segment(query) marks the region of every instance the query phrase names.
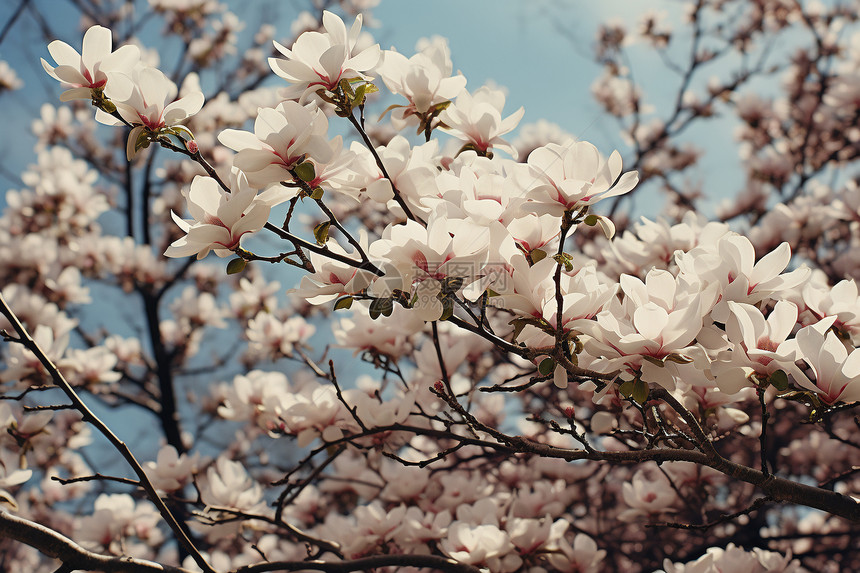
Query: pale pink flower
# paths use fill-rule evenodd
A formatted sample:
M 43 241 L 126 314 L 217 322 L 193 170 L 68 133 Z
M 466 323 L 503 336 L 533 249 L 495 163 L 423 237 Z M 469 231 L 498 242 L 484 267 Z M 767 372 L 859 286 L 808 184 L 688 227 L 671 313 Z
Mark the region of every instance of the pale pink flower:
M 860 349 L 853 348 L 850 353 L 844 344 L 831 329 L 835 317 L 830 317 L 816 324 L 802 328 L 796 335 L 794 340 L 799 351 L 799 357 L 809 365 L 815 378 L 814 384 L 807 383 L 806 376 L 795 376 L 795 380 L 801 385 L 818 393 L 820 398 L 829 404 L 860 401 Z
M 279 92 L 284 99 L 297 100 L 303 104 L 318 90 L 336 91 L 341 78 L 351 80 L 357 78 L 368 81 L 372 78 L 363 74 L 376 66 L 380 57 L 380 50 L 377 44 L 357 52 L 357 47 L 362 24 L 362 17 L 359 13 L 349 31 L 338 16 L 328 11 L 323 11 L 323 26 L 326 32 L 308 31 L 300 35 L 290 50 L 276 41 L 273 46 L 287 59 L 269 58 L 269 64 L 275 74 L 293 85 Z
M 225 257 L 240 247 L 240 239 L 247 233 L 253 233 L 261 230 L 267 221 L 271 208 L 248 183 L 241 171 L 236 178 L 233 193 L 226 193 L 213 178 L 201 176 L 195 177 L 189 189 L 183 191 L 192 219 L 184 220 L 172 212 L 173 220 L 187 234 L 172 243 L 164 253 L 168 257 L 183 257 L 196 254 L 198 259 L 202 259 L 212 250 L 220 257 Z
M 219 456 L 214 465 L 207 470 L 206 480 L 200 492 L 202 501 L 208 506 L 223 507 L 245 511 L 253 511 L 260 508 L 262 500 L 262 489 L 259 483 L 249 475 L 241 463 L 231 460 L 224 456 Z
M 716 384 L 724 393 L 733 394 L 752 383 L 748 379 L 754 374 L 764 378 L 779 370 L 787 372 L 793 371 L 795 359 L 798 359 L 796 345 L 787 340 L 797 322 L 798 312 L 797 306 L 787 301 L 779 301 L 766 319 L 758 308 L 748 304 L 728 301 L 728 307 L 731 313 L 726 323 L 726 331 L 731 348 L 719 353 L 717 360 L 710 368 L 716 377 Z
M 61 101 L 68 101 L 74 99 L 90 99 L 94 91 L 102 91 L 111 99 L 125 100 L 132 93 L 133 85 L 129 76 L 140 58 L 140 51 L 135 45 L 125 45 L 112 52 L 112 34 L 110 30 L 101 26 L 91 26 L 84 35 L 81 53 L 62 41 L 55 40 L 48 45 L 48 49 L 57 66 L 53 67 L 41 58 L 42 66 L 49 75 L 62 83 L 67 89 L 60 96 Z
M 127 157 L 130 161 L 135 154 L 164 132 L 171 129 L 180 131 L 191 137 L 190 131 L 180 124 L 201 110 L 204 103 L 204 95 L 198 91 L 191 92 L 179 99 L 175 99 L 178 92 L 177 86 L 159 70 L 151 67 L 141 66 L 133 69 L 132 76 L 134 87 L 129 96 L 121 101 L 116 101 L 117 111 L 124 121 L 133 126 L 127 141 Z M 118 126 L 123 122 L 99 109 L 96 114 L 96 120 L 107 125 Z
M 603 159 L 596 147 L 587 142 L 575 142 L 567 145 L 550 143 L 533 151 L 528 158 L 529 170 L 521 175 L 529 201 L 523 208 L 538 213 L 551 213 L 559 217 L 564 211 L 573 211 L 593 205 L 604 199 L 625 194 L 635 187 L 639 179 L 638 173 L 632 170 L 622 174 L 622 158 L 615 150 L 607 160 Z
M 511 115 L 503 119 L 501 114 L 505 103 L 505 95 L 503 91 L 484 86 L 471 94 L 465 90 L 461 91 L 451 105 L 444 110 L 440 116 L 451 135 L 482 153 L 488 152 L 491 148 L 501 150 L 515 156 L 516 152 L 510 144 L 500 137 L 514 130 L 524 114 L 525 109 L 521 107 Z
M 622 493 L 624 501 L 630 508 L 619 514 L 618 520 L 626 520 L 638 516 L 654 516 L 666 512 L 673 512 L 678 511 L 671 507 L 678 499 L 678 495 L 672 488 L 668 479 L 660 473 L 652 480 L 647 478 L 643 471 L 639 470 L 634 475 L 631 481 L 623 484 Z
M 502 558 L 515 551 L 514 546 L 506 532 L 501 530 L 494 524 L 477 525 L 456 521 L 448 528 L 448 536 L 439 543 L 440 549 L 447 555 L 458 562 L 475 565 L 479 564 L 487 566 L 491 571 L 508 571 L 508 568 L 502 569 Z
M 384 51 L 378 71 L 389 90 L 393 93 L 404 96 L 408 101 L 407 105 L 394 108 L 391 115 L 393 123 L 400 128 L 410 123 L 415 124 L 434 107 L 455 97 L 466 86 L 466 79 L 462 74 L 452 75 L 453 65 L 450 58 L 450 52 L 446 39 L 436 36 L 417 53 L 408 59 L 403 55 L 393 49 Z
M 338 136 L 331 140 L 327 139 L 328 121 L 322 111 L 314 107 L 303 106 L 293 101 L 284 101 L 274 108 L 259 108 L 253 133 L 233 129 L 223 130 L 217 138 L 222 144 L 237 152 L 232 165 L 244 172 L 253 187 L 261 188 L 282 182 L 292 182 L 294 178 L 289 171 L 308 160 L 314 165 L 316 178 L 306 183 L 312 187 L 318 186 L 347 167 L 352 160 L 353 154 L 342 150 L 342 138 Z M 298 193 L 298 188 L 293 191 L 282 189 L 284 196 L 279 200 L 287 200 Z
M 158 452 L 156 461 L 149 461 L 143 464 L 144 470 L 156 489 L 165 492 L 175 492 L 182 489 L 191 482 L 194 473 L 196 473 L 199 460 L 199 453 L 192 456 L 183 453 L 179 455 L 176 449 L 169 445 L 164 445 Z

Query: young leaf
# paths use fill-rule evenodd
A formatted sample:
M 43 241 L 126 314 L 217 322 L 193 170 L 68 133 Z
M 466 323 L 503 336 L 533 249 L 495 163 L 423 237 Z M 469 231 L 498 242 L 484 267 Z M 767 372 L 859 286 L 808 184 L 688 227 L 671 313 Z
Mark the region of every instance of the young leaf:
M 314 227 L 313 232 L 314 236 L 318 245 L 325 245 L 329 237 L 330 221 L 324 221 Z
M 239 273 L 243 271 L 248 261 L 240 257 L 238 257 L 231 260 L 228 264 L 226 270 L 228 275 L 231 275 Z
M 554 371 L 555 365 L 555 361 L 551 358 L 548 357 L 542 360 L 538 366 L 538 372 L 543 376 L 549 376 Z

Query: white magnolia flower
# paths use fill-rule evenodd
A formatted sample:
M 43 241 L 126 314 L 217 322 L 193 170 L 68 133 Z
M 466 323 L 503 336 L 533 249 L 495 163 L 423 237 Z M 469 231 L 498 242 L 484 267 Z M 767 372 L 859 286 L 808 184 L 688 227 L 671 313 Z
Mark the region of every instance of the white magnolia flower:
M 420 51 L 408 59 L 397 51 L 385 50 L 378 71 L 389 90 L 393 93 L 404 96 L 408 101 L 407 105 L 394 108 L 391 117 L 395 127 L 402 128 L 405 124 L 418 122 L 436 106 L 452 99 L 465 87 L 467 79 L 461 74 L 452 76 L 453 65 L 451 61 L 449 48 L 446 39 L 436 36 Z
M 787 301 L 779 301 L 766 319 L 758 308 L 748 304 L 728 301 L 728 307 L 731 313 L 726 323 L 726 332 L 732 348 L 719 353 L 717 362 L 712 364 L 711 369 L 716 378 L 719 389 L 728 394 L 733 394 L 750 384 L 749 377 L 756 374 L 765 379 L 777 370 L 794 371 L 794 362 L 798 358 L 795 344 L 786 340 L 797 322 L 798 312 L 797 306 Z
M 235 179 L 234 193 L 226 193 L 213 178 L 201 176 L 195 177 L 189 189 L 183 191 L 192 219 L 184 220 L 172 212 L 173 220 L 187 235 L 172 243 L 164 253 L 167 257 L 182 257 L 196 254 L 198 259 L 202 259 L 212 250 L 220 257 L 225 257 L 240 247 L 240 240 L 244 234 L 256 232 L 263 228 L 268 219 L 271 208 L 248 183 L 244 175 L 240 171 Z
M 219 456 L 215 464 L 207 470 L 207 479 L 200 492 L 202 501 L 208 506 L 224 507 L 246 511 L 252 511 L 259 508 L 262 501 L 262 489 L 259 483 L 252 478 L 240 462 L 233 461 L 224 456 Z
M 802 328 L 797 334 L 794 340 L 799 351 L 799 357 L 809 365 L 815 378 L 814 385 L 807 382 L 805 376 L 795 376 L 795 380 L 801 385 L 817 392 L 822 400 L 829 404 L 860 401 L 860 349 L 854 349 L 849 353 L 845 345 L 830 328 L 835 320 L 833 316 L 816 324 Z
M 349 31 L 338 16 L 328 11 L 323 11 L 323 25 L 325 32 L 309 31 L 300 35 L 290 49 L 274 41 L 274 46 L 287 59 L 269 58 L 269 64 L 275 74 L 284 79 L 292 85 L 279 93 L 284 99 L 297 100 L 303 104 L 318 90 L 336 91 L 340 80 L 359 78 L 365 80 L 373 79 L 363 74 L 376 66 L 380 57 L 380 47 L 376 44 L 357 52 L 357 46 L 362 24 L 362 17 L 359 13 Z
M 502 150 L 514 156 L 516 152 L 510 144 L 500 136 L 514 130 L 524 114 L 524 108 L 520 107 L 516 112 L 503 119 L 501 114 L 505 103 L 505 95 L 503 91 L 484 86 L 477 90 L 472 94 L 465 90 L 461 91 L 452 104 L 443 111 L 440 117 L 449 130 L 450 134 L 484 154 L 492 148 Z
M 779 292 L 794 288 L 802 284 L 810 275 L 810 268 L 804 267 L 782 274 L 790 262 L 791 252 L 789 245 L 784 242 L 755 263 L 755 250 L 748 238 L 734 233 L 723 235 L 716 244 L 702 244 L 686 253 L 681 253 L 675 258 L 682 274 L 705 282 L 719 284 L 721 297 L 712 311 L 712 316 L 715 321 L 725 323 L 730 316 L 728 301 L 751 304 L 755 304 Z
M 595 204 L 601 200 L 627 193 L 635 187 L 639 179 L 638 173 L 632 170 L 622 174 L 622 160 L 618 151 L 613 151 L 608 160 L 604 160 L 595 146 L 587 142 L 576 142 L 566 145 L 550 143 L 533 151 L 528 158 L 529 169 L 520 176 L 529 180 L 523 182 L 531 201 L 523 207 L 537 213 L 551 213 L 559 216 L 565 211 L 571 211 Z
M 313 188 L 322 183 L 323 165 L 336 164 L 340 170 L 347 167 L 352 157 L 352 153 L 342 154 L 342 139 L 339 135 L 330 141 L 327 137 L 328 121 L 322 111 L 313 107 L 307 107 L 293 101 L 284 101 L 275 108 L 259 108 L 253 133 L 230 129 L 222 131 L 217 138 L 221 143 L 237 152 L 232 165 L 244 172 L 253 187 L 261 188 L 284 181 L 294 181 L 290 171 L 306 161 L 311 161 L 315 167 L 315 179 L 307 183 Z M 296 193 L 284 190 L 286 200 Z M 346 162 L 336 160 L 342 155 Z
M 56 40 L 48 44 L 48 49 L 57 66 L 53 67 L 41 58 L 42 66 L 49 75 L 62 83 L 67 89 L 60 96 L 61 102 L 76 99 L 90 99 L 95 91 L 103 91 L 106 96 L 112 99 L 124 100 L 132 93 L 133 85 L 129 76 L 140 58 L 140 51 L 135 45 L 125 45 L 112 52 L 112 34 L 110 30 L 101 26 L 91 26 L 84 35 L 81 53 L 62 41 Z
M 163 445 L 158 453 L 156 461 L 149 461 L 144 464 L 144 470 L 156 489 L 165 492 L 175 492 L 182 489 L 191 482 L 193 474 L 196 473 L 199 459 L 199 453 L 192 456 L 185 454 L 179 455 L 176 449 L 169 445 Z
M 134 126 L 129 135 L 127 146 L 127 156 L 130 161 L 139 149 L 146 147 L 150 141 L 162 132 L 171 128 L 178 129 L 190 134 L 187 128 L 181 127 L 181 123 L 201 110 L 204 102 L 204 95 L 198 91 L 191 92 L 179 99 L 175 99 L 178 93 L 178 87 L 159 70 L 151 67 L 139 66 L 133 70 L 131 75 L 134 87 L 129 96 L 123 101 L 115 102 L 120 116 L 129 124 Z M 107 125 L 119 126 L 123 124 L 119 119 L 99 109 L 96 114 L 96 120 Z

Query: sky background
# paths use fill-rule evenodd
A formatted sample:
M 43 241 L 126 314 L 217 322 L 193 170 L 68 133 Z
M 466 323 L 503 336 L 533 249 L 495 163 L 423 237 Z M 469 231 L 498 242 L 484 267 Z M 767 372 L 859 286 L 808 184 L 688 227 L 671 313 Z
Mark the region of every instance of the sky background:
M 524 105 L 526 112 L 521 125 L 547 118 L 578 138 L 593 142 L 606 156 L 615 148 L 630 157 L 615 120 L 606 114 L 591 96 L 591 85 L 601 72 L 592 55 L 599 23 L 615 17 L 632 22 L 645 10 L 665 10 L 671 20 L 678 20 L 678 0 L 604 0 L 597 2 L 562 0 L 435 0 L 429 3 L 410 0 L 383 0 L 372 14 L 379 27 L 367 27 L 384 50 L 393 46 L 410 57 L 419 38 L 441 35 L 449 39 L 454 67 L 468 78 L 467 88 L 474 90 L 488 82 L 507 90 L 506 116 Z M 24 13 L 0 40 L 0 60 L 6 60 L 24 82 L 24 88 L 0 95 L 0 117 L 4 136 L 0 138 L 0 207 L 6 190 L 22 187 L 17 175 L 36 159 L 30 127 L 44 101 L 59 107 L 60 86 L 43 72 L 38 58 L 50 58 L 36 20 Z M 701 183 L 714 199 L 735 195 L 741 180 L 736 148 L 732 144 L 732 122 L 712 121 L 685 134 L 690 141 L 708 143 L 709 153 L 690 175 L 692 181 Z M 646 85 L 646 97 L 659 116 L 666 117 L 678 80 L 644 50 L 630 54 L 639 78 Z M 278 39 L 287 37 L 298 8 L 308 4 L 299 0 L 285 1 L 231 0 L 232 11 L 249 22 L 245 34 L 253 34 L 259 26 L 261 9 L 276 26 Z M 83 31 L 71 2 L 59 0 L 30 0 L 57 32 L 57 37 L 79 50 Z M 140 37 L 144 44 L 162 50 L 162 61 L 172 63 L 178 46 L 163 43 L 158 33 L 162 24 L 154 22 Z M 633 213 L 656 217 L 663 203 L 662 195 L 654 193 L 637 198 Z M 19 0 L 0 0 L 0 26 L 5 25 L 20 4 Z M 330 341 L 330 330 L 324 320 L 311 344 L 319 351 Z M 284 290 L 298 283 L 287 274 L 279 279 Z M 119 314 L 108 314 L 108 321 L 123 322 Z M 280 79 L 272 75 L 269 85 L 283 85 Z M 343 350 L 344 364 L 356 365 Z M 108 313 L 123 308 L 120 300 Z M 714 203 L 703 203 L 706 213 Z M 358 372 L 371 370 L 359 364 Z M 224 265 L 220 259 L 211 263 Z
M 577 2 L 572 0 L 533 0 L 527 3 L 510 0 L 437 0 L 431 3 L 408 0 L 384 0 L 373 10 L 370 25 L 365 27 L 385 50 L 393 46 L 409 57 L 420 38 L 438 35 L 448 38 L 455 70 L 460 70 L 468 79 L 467 89 L 473 90 L 487 83 L 507 90 L 506 116 L 522 106 L 527 110 L 520 125 L 547 118 L 578 138 L 593 142 L 606 156 L 616 147 L 624 154 L 626 147 L 615 121 L 592 98 L 590 88 L 602 69 L 593 60 L 593 48 L 599 23 L 612 19 L 634 23 L 646 10 L 663 12 L 670 21 L 679 21 L 678 0 Z M 16 174 L 35 159 L 28 126 L 45 100 L 58 105 L 59 86 L 40 68 L 39 57 L 49 58 L 35 19 L 25 12 L 0 41 L 0 59 L 7 61 L 24 81 L 25 88 L 0 96 L 6 137 L 0 140 L 0 191 L 17 187 Z M 693 129 L 686 137 L 693 141 L 717 142 L 698 169 L 691 172 L 692 181 L 701 182 L 713 199 L 732 196 L 741 182 L 736 151 L 732 148 L 731 121 L 709 122 L 705 129 Z M 677 80 L 648 50 L 632 50 L 631 56 L 638 79 L 645 85 L 647 100 L 661 116 L 671 105 Z M 278 39 L 287 36 L 293 17 L 308 4 L 300 0 L 277 2 L 254 0 L 226 2 L 233 11 L 248 22 L 244 34 L 254 33 L 262 20 L 275 23 Z M 79 49 L 83 33 L 71 3 L 57 0 L 30 0 L 46 17 L 62 39 Z M 146 45 L 160 49 L 163 61 L 172 63 L 170 56 L 177 46 L 163 43 L 159 37 L 160 23 L 154 23 L 140 35 Z M 633 209 L 638 215 L 656 216 L 664 200 L 654 192 L 648 197 L 637 201 Z M 5 24 L 20 4 L 17 0 L 0 1 L 0 24 Z M 712 209 L 713 201 L 702 204 L 707 212 Z M 273 75 L 269 85 L 277 85 L 280 79 Z M 681 46 L 685 36 L 679 32 L 677 40 Z

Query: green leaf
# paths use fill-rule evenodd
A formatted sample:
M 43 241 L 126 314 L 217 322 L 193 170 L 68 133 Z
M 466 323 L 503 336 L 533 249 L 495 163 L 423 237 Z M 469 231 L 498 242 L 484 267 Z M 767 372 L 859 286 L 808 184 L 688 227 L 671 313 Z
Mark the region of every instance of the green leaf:
M 547 357 L 539 363 L 538 368 L 539 373 L 543 376 L 548 376 L 554 372 L 555 366 L 555 361 L 551 358 Z
M 450 319 L 452 317 L 454 308 L 453 303 L 449 297 L 445 297 L 440 300 L 443 306 L 443 312 L 438 320 L 443 321 Z
M 248 261 L 240 257 L 238 257 L 231 260 L 227 265 L 226 271 L 228 275 L 231 275 L 239 273 L 243 271 Z
M 329 237 L 330 221 L 324 221 L 314 227 L 313 232 L 314 236 L 318 245 L 325 245 Z
M 337 300 L 334 306 L 334 310 L 347 309 L 351 307 L 354 298 L 350 296 L 346 296 Z
M 587 216 L 586 216 L 583 222 L 587 225 L 590 226 L 594 226 L 598 223 L 598 219 L 597 215 L 591 214 Z
M 634 383 L 632 380 L 628 380 L 620 384 L 619 391 L 624 397 L 628 398 L 632 395 L 634 388 Z
M 386 298 L 379 298 L 372 301 L 369 306 L 369 316 L 374 320 L 382 315 L 387 317 L 391 315 L 393 310 L 393 305 L 391 300 Z
M 563 252 L 553 256 L 553 259 L 558 263 L 563 264 L 567 272 L 571 272 L 573 269 L 572 256 L 567 253 Z
M 644 404 L 648 398 L 649 392 L 649 388 L 647 383 L 640 379 L 635 379 L 631 396 L 633 400 L 640 404 Z
M 547 253 L 543 250 L 539 249 L 535 249 L 530 252 L 530 257 L 532 264 L 536 264 L 547 256 Z
M 776 370 L 778 371 L 773 372 L 768 379 L 769 383 L 773 385 L 776 389 L 780 391 L 784 391 L 788 389 L 788 378 L 785 372 L 781 370 Z
M 322 188 L 323 187 L 316 186 L 312 191 L 310 195 L 310 198 L 314 200 L 318 200 L 322 199 L 324 192 Z
M 293 169 L 298 177 L 303 181 L 308 182 L 313 181 L 316 177 L 315 173 L 315 169 L 313 163 L 308 161 L 296 165 Z

